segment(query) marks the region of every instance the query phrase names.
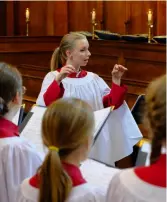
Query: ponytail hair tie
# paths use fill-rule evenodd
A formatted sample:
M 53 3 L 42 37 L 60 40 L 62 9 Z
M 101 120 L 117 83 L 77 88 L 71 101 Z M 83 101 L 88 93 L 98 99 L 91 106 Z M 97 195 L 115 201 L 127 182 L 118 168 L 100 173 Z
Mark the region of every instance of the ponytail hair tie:
M 50 146 L 48 147 L 50 151 L 56 151 L 58 153 L 59 152 L 59 148 L 55 146 Z

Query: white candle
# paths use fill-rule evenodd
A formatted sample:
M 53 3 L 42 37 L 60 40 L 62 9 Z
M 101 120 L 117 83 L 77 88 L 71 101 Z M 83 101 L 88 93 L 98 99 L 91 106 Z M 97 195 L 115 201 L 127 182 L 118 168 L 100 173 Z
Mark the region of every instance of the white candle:
M 152 10 L 149 10 L 148 13 L 148 22 L 151 23 L 152 21 Z
M 29 8 L 26 8 L 26 13 L 25 13 L 27 21 L 28 19 L 29 21 L 30 13 Z
M 94 10 L 93 8 L 92 15 L 92 22 L 95 22 L 96 16 L 95 8 Z

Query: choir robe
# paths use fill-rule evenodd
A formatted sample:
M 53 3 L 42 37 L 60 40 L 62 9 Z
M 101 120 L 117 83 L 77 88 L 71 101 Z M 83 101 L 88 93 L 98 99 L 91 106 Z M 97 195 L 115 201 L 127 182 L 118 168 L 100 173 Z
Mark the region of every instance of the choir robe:
M 26 140 L 20 137 L 19 136 L 18 128 L 15 124 L 8 120 L 3 118 L 0 118 L 0 185 L 1 183 L 0 190 L 0 201 L 3 202 L 15 202 L 16 198 L 16 196 L 20 183 L 26 178 L 31 176 L 35 174 L 36 170 L 41 164 L 43 159 L 42 158 L 33 147 L 33 146 L 29 144 Z
M 64 79 L 60 85 L 55 81 L 56 75 L 60 73 L 57 71 L 50 72 L 46 75 L 42 84 L 41 91 L 36 102 L 39 106 L 47 106 L 51 103 L 59 98 L 64 97 L 73 97 L 78 98 L 87 102 L 92 107 L 94 111 L 102 109 L 109 106 L 114 105 L 116 110 L 115 110 L 110 114 L 101 131 L 90 153 L 90 157 L 101 162 L 106 163 L 112 166 L 115 166 L 115 162 L 129 155 L 133 152 L 133 147 L 142 137 L 142 136 L 130 111 L 127 105 L 124 101 L 125 96 L 127 91 L 127 87 L 123 85 L 119 86 L 113 83 L 112 84 L 112 91 L 109 87 L 104 81 L 104 80 L 97 75 L 91 72 L 87 72 L 83 70 L 77 76 L 75 72 Z
M 111 201 L 118 202 L 165 202 L 166 200 L 166 190 L 167 192 L 166 185 L 166 155 L 162 154 L 157 162 L 147 167 L 140 167 L 132 169 L 127 169 L 115 175 L 112 179 L 108 189 L 107 198 L 106 202 L 113 202 Z
M 106 192 L 107 194 L 107 189 L 103 188 L 104 187 L 99 188 L 89 184 L 86 181 L 83 177 L 79 168 L 78 167 L 68 163 L 63 163 L 63 167 L 70 177 L 73 185 L 73 187 L 66 202 L 105 202 Z M 39 190 L 39 185 L 40 181 L 39 176 L 38 174 L 33 177 L 28 179 L 25 179 L 21 185 L 18 193 L 17 202 L 38 202 Z

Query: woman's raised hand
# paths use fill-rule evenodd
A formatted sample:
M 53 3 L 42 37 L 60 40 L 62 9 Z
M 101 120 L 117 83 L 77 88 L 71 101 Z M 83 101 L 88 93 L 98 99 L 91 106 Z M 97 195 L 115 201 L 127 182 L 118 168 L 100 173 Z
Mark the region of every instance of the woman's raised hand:
M 112 82 L 118 85 L 122 84 L 121 83 L 121 79 L 125 71 L 129 70 L 128 69 L 121 65 L 116 64 L 113 69 L 111 73 L 112 75 Z
M 56 76 L 55 80 L 59 83 L 70 74 L 76 72 L 75 68 L 71 65 L 65 65 L 65 66 L 61 68 L 61 70 L 57 76 Z

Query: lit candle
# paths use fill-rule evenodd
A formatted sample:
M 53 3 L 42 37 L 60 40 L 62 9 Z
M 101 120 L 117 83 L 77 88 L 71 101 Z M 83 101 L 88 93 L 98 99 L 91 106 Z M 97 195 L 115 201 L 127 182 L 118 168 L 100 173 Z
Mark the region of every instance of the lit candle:
M 29 20 L 30 14 L 29 8 L 26 8 L 26 14 L 25 12 L 26 18 L 26 20 Z
M 94 10 L 93 8 L 92 15 L 92 22 L 95 22 L 96 16 L 95 8 Z
M 153 14 L 151 9 L 149 9 L 148 14 L 148 22 L 149 24 L 152 23 L 152 18 Z

